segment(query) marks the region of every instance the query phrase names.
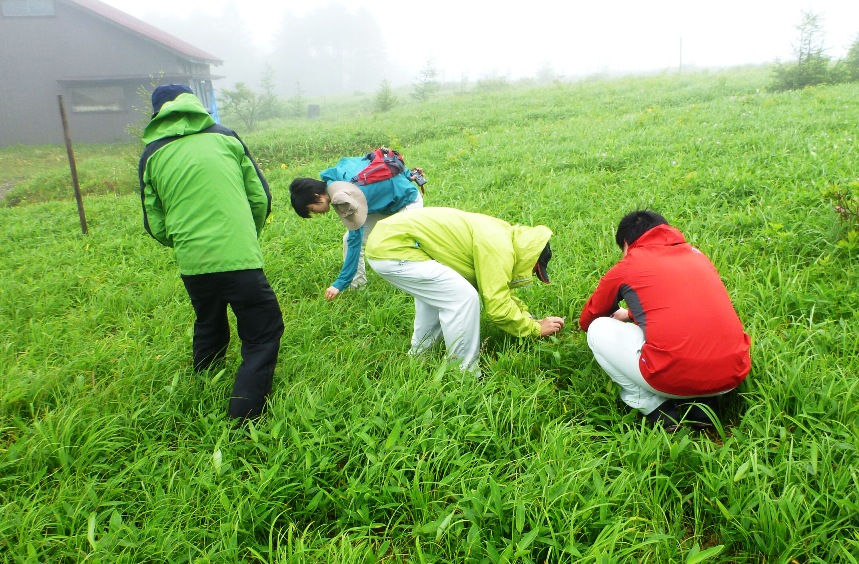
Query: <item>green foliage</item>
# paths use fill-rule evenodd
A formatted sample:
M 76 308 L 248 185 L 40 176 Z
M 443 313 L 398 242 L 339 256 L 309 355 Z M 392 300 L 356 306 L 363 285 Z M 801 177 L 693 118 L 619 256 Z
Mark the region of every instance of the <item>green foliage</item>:
M 509 82 L 503 77 L 493 77 L 491 78 L 486 78 L 478 80 L 475 86 L 475 90 L 481 92 L 488 92 L 505 89 L 510 86 Z
M 845 58 L 842 62 L 842 65 L 846 74 L 846 80 L 852 82 L 859 82 L 859 37 L 858 35 L 851 45 Z
M 843 185 L 833 185 L 826 190 L 825 196 L 834 202 L 834 210 L 845 229 L 838 245 L 846 250 L 849 255 L 856 256 L 859 252 L 859 180 L 855 179 Z
M 10 186 L 5 194 L 0 194 L 0 206 L 13 206 L 74 198 L 74 193 L 66 148 L 61 146 L 45 146 L 41 147 L 9 148 L 0 150 L 0 185 Z M 107 195 L 125 196 L 138 190 L 137 164 L 142 148 L 139 143 L 108 145 L 77 145 L 74 151 L 81 193 L 85 196 Z
M 296 88 L 295 95 L 289 98 L 287 102 L 286 111 L 289 117 L 296 118 L 302 118 L 305 114 L 305 101 L 302 97 L 302 91 L 299 83 L 296 83 Z
M 141 86 L 136 90 L 137 100 L 137 105 L 132 105 L 132 110 L 140 115 L 138 119 L 126 126 L 126 132 L 135 139 L 142 139 L 144 129 L 151 119 L 152 113 L 151 94 L 157 87 L 163 83 L 164 72 L 160 71 L 157 75 L 150 75 L 150 87 L 148 88 Z
M 244 82 L 237 82 L 232 90 L 228 89 L 222 90 L 220 94 L 222 111 L 226 119 L 233 117 L 241 121 L 246 131 L 251 132 L 255 130 L 258 119 L 261 117 L 261 112 L 264 104 L 263 95 L 252 91 Z
M 377 112 L 387 112 L 393 109 L 397 105 L 398 101 L 397 97 L 388 81 L 384 80 L 381 84 L 375 96 L 375 108 Z
M 842 84 L 773 94 L 761 89 L 767 70 L 747 69 L 728 72 L 584 82 L 444 95 L 391 109 L 383 118 L 359 112 L 367 98 L 326 108 L 325 119 L 293 121 L 243 137 L 264 169 L 274 194 L 272 220 L 261 235 L 267 273 L 287 320 L 268 414 L 249 428 L 236 429 L 224 416 L 241 348 L 234 333 L 225 369 L 194 375 L 190 361 L 193 314 L 170 251 L 143 232 L 136 186 L 135 147 L 81 146 L 79 165 L 95 184 L 114 173 L 125 192 L 85 195 L 91 234 L 81 236 L 72 192 L 41 197 L 37 186 L 67 169 L 63 147 L 0 149 L 0 184 L 28 185 L 26 203 L 0 209 L 0 549 L 0 562 L 637 562 L 666 563 L 801 562 L 852 563 L 859 559 L 859 384 L 859 307 L 857 254 L 839 245 L 845 230 L 826 191 L 855 194 L 859 84 Z M 708 435 L 652 431 L 617 401 L 617 390 L 594 362 L 583 333 L 570 330 L 550 340 L 517 340 L 484 322 L 480 382 L 447 366 L 440 351 L 418 360 L 407 356 L 413 301 L 371 274 L 367 288 L 326 303 L 321 294 L 340 268 L 342 228 L 334 216 L 303 220 L 291 210 L 287 185 L 295 176 L 313 176 L 343 155 L 356 155 L 381 144 L 396 148 L 433 178 L 426 203 L 488 213 L 515 223 L 544 224 L 553 229 L 552 282 L 518 292 L 535 315 L 560 314 L 573 321 L 601 275 L 619 256 L 611 235 L 621 214 L 640 205 L 659 210 L 714 261 L 752 338 L 753 373 L 729 402 L 720 430 Z
M 259 119 L 271 119 L 280 117 L 283 112 L 283 108 L 279 99 L 276 93 L 275 74 L 273 68 L 267 64 L 261 82 L 261 91 L 258 95 L 259 99 L 259 106 L 258 113 Z
M 777 63 L 773 70 L 773 77 L 771 87 L 774 91 L 794 90 L 826 83 L 835 82 L 829 63 L 830 59 L 824 56 L 811 56 L 799 62 L 787 63 Z
M 799 33 L 798 45 L 795 47 L 796 61 L 789 63 L 777 63 L 774 68 L 771 88 L 776 91 L 793 90 L 827 83 L 836 82 L 837 73 L 830 68 L 830 58 L 825 54 L 824 35 L 819 15 L 804 11 L 802 23 L 797 26 Z
M 419 72 L 413 85 L 412 97 L 417 101 L 422 102 L 428 99 L 434 95 L 439 91 L 441 86 L 437 80 L 438 72 L 432 59 L 428 59 L 423 67 Z

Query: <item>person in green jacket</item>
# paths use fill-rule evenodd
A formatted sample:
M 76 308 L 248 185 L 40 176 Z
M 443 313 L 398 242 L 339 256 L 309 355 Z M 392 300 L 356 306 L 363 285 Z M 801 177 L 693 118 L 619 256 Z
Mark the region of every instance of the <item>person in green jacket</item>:
M 449 356 L 460 361 L 462 369 L 478 373 L 481 302 L 488 319 L 508 333 L 520 337 L 545 337 L 560 331 L 565 324 L 562 317 L 533 318 L 522 301 L 513 294 L 513 289 L 531 284 L 534 273 L 543 283 L 550 283 L 546 269 L 552 253 L 548 242 L 553 232 L 547 227 L 512 225 L 500 219 L 450 208 L 429 207 L 399 213 L 378 222 L 368 238 L 365 254 L 374 271 L 394 286 L 415 297 L 415 319 L 409 354 L 420 355 L 443 337 Z
M 147 144 L 138 167 L 145 230 L 161 244 L 173 248 L 181 276 L 196 315 L 193 342 L 193 365 L 196 370 L 206 370 L 223 359 L 231 338 L 226 306 L 231 306 L 236 318 L 242 361 L 236 374 L 228 411 L 231 418 L 255 418 L 264 411 L 266 398 L 270 392 L 284 324 L 278 301 L 263 271 L 263 257 L 258 239 L 271 209 L 271 196 L 267 182 L 242 141 L 234 132 L 217 124 L 187 85 L 171 84 L 157 87 L 152 94 L 153 117 L 144 130 L 143 141 Z

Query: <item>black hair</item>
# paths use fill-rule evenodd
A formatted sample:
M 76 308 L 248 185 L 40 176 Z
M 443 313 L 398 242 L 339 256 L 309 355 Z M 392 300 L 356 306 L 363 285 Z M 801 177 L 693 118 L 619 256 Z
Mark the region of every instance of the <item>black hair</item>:
M 655 212 L 647 210 L 637 210 L 628 213 L 620 220 L 615 237 L 615 241 L 622 250 L 625 243 L 631 246 L 642 234 L 659 225 L 668 225 L 667 220 L 661 215 Z
M 327 185 L 324 181 L 310 178 L 295 178 L 290 185 L 290 190 L 291 204 L 298 215 L 303 218 L 310 218 L 309 205 L 316 203 L 318 196 L 325 194 Z

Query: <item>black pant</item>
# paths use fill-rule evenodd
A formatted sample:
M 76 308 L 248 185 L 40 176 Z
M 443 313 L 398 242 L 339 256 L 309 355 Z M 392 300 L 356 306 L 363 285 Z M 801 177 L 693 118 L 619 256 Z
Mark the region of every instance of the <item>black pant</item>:
M 204 370 L 223 358 L 230 340 L 230 329 L 227 314 L 227 304 L 231 307 L 236 317 L 238 335 L 242 342 L 241 351 L 242 361 L 236 375 L 228 413 L 233 418 L 258 416 L 263 412 L 266 398 L 271 390 L 274 371 L 284 327 L 281 311 L 277 299 L 262 270 L 256 269 L 185 276 L 182 278 L 196 314 L 193 343 L 194 369 Z

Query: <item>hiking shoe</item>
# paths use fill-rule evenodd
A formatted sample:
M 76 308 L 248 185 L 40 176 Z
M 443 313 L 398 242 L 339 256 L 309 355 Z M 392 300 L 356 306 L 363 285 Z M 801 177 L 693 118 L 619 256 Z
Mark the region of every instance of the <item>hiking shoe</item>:
M 666 400 L 650 413 L 646 414 L 645 418 L 654 428 L 661 427 L 668 433 L 674 433 L 679 427 L 680 418 L 675 400 Z
M 717 396 L 684 399 L 679 406 L 679 411 L 683 421 L 688 422 L 691 426 L 697 430 L 705 430 L 715 428 L 715 423 L 708 410 L 703 408 L 705 406 L 710 409 L 718 421 L 718 414 L 719 402 Z

